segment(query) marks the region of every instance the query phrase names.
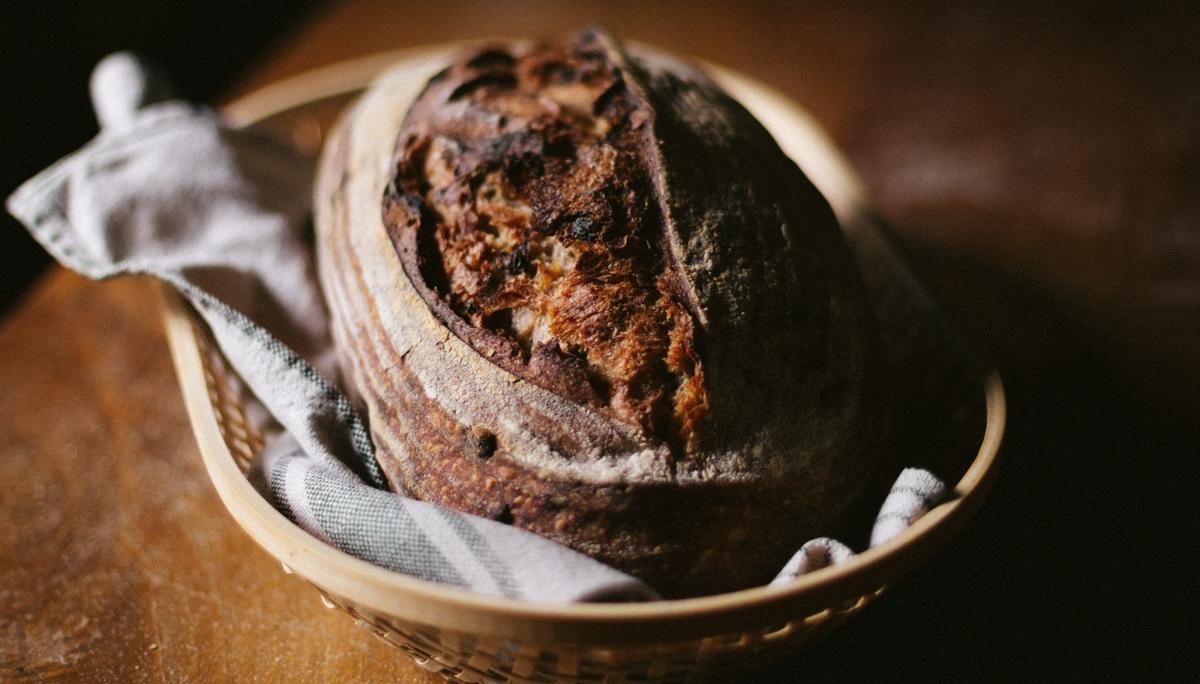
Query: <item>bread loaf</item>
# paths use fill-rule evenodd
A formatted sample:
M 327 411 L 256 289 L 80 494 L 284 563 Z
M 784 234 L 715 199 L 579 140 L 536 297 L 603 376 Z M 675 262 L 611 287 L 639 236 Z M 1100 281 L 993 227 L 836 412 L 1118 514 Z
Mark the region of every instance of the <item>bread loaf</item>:
M 411 496 L 521 526 L 639 576 L 670 597 L 712 593 L 766 582 L 807 537 L 845 533 L 876 475 L 885 412 L 878 384 L 876 340 L 859 279 L 828 204 L 758 122 L 695 67 L 648 50 L 626 50 L 605 33 L 590 31 L 559 42 L 505 44 L 460 55 L 417 90 L 411 73 L 385 76 L 338 126 L 322 156 L 316 197 L 320 271 L 347 380 L 368 411 L 381 466 L 395 489 Z

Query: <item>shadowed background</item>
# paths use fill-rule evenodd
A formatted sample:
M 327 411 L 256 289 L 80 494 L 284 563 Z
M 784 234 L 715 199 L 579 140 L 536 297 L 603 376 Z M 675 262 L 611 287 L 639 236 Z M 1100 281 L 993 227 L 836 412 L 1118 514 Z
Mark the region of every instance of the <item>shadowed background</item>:
M 87 80 L 93 66 L 104 56 L 117 50 L 133 50 L 146 55 L 165 67 L 185 94 L 209 102 L 227 93 L 235 82 L 318 4 L 313 0 L 216 0 L 209 2 L 156 2 L 149 0 L 100 0 L 84 3 L 40 2 L 33 0 L 13 0 L 5 3 L 5 20 L 0 23 L 0 81 L 4 88 L 4 102 L 0 109 L 0 195 L 7 197 L 16 186 L 51 163 L 78 148 L 96 133 L 97 127 L 88 96 Z M 0 214 L 0 314 L 9 309 L 50 260 L 7 211 Z
M 5 190 L 87 139 L 94 129 L 84 83 L 91 64 L 111 48 L 134 47 L 165 64 L 191 95 L 212 101 L 318 65 L 379 50 L 471 37 L 544 34 L 599 22 L 617 34 L 722 63 L 776 86 L 812 111 L 846 153 L 919 272 L 969 333 L 992 348 L 1008 385 L 1011 415 L 1001 479 L 977 519 L 935 559 L 810 653 L 774 667 L 754 681 L 1062 676 L 1175 678 L 1196 674 L 1200 639 L 1200 594 L 1195 588 L 1200 535 L 1200 210 L 1200 40 L 1200 10 L 1180 3 L 1108 4 L 923 3 L 918 10 L 882 2 L 512 2 L 359 2 L 295 5 L 275 2 L 190 8 L 107 0 L 87 12 L 31 8 L 3 26 Z M 136 285 L 91 286 L 62 276 L 35 290 L 0 326 L 0 476 L 0 538 L 41 539 L 17 513 L 49 501 L 11 483 L 32 477 L 45 490 L 63 487 L 78 462 L 61 454 L 83 437 L 40 437 L 27 397 L 70 394 L 79 424 L 103 403 L 107 418 L 89 439 L 89 469 L 132 467 L 184 509 L 166 542 L 139 487 L 121 501 L 98 496 L 92 507 L 60 513 L 60 528 L 85 530 L 98 515 L 126 520 L 156 570 L 130 568 L 124 559 L 93 561 L 90 572 L 132 577 L 131 600 L 111 602 L 120 619 L 143 625 L 146 596 L 157 600 L 161 643 L 154 658 L 124 646 L 93 646 L 71 671 L 82 676 L 142 663 L 165 680 L 198 673 L 250 679 L 299 670 L 366 681 L 427 679 L 336 616 L 318 611 L 310 589 L 283 576 L 224 516 L 200 470 L 173 383 L 152 303 Z M 100 389 L 56 388 L 57 371 L 44 360 L 53 351 L 58 364 L 100 364 L 110 384 L 135 373 L 148 379 L 141 405 L 158 427 Z M 70 574 L 48 549 L 22 566 L 0 546 L 0 582 L 22 607 L 47 601 L 46 583 Z M 41 263 L 9 220 L 2 229 L 4 294 L 11 299 Z M 0 603 L 0 637 L 57 625 L 49 608 L 24 617 Z M 27 671 L 50 655 L 24 636 L 21 652 L 0 650 L 0 675 L 14 662 Z M 192 609 L 243 638 L 232 641 L 169 617 L 171 607 Z M 58 328 L 94 337 L 114 325 L 134 332 L 59 348 L 44 342 Z M 147 350 L 133 359 L 100 345 L 132 341 Z M 197 521 L 229 551 L 212 550 L 194 538 Z M 176 590 L 153 579 L 169 571 L 187 580 Z M 257 588 L 228 597 L 233 582 Z

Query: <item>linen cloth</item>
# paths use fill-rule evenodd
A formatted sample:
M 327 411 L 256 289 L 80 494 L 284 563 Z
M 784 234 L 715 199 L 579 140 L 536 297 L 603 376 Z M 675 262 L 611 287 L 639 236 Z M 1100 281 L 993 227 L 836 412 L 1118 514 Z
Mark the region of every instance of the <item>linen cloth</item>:
M 163 78 L 135 57 L 121 53 L 102 60 L 92 76 L 92 98 L 103 130 L 90 143 L 24 184 L 8 199 L 8 208 L 61 264 L 95 279 L 141 274 L 171 284 L 203 317 L 227 361 L 281 427 L 253 463 L 249 479 L 275 507 L 314 536 L 356 557 L 409 575 L 482 593 L 541 602 L 651 600 L 659 595 L 641 581 L 549 540 L 501 523 L 411 499 L 387 491 L 367 427 L 343 392 L 329 379 L 336 376 L 325 309 L 316 281 L 306 232 L 314 161 L 267 137 L 228 126 L 215 111 L 169 98 L 170 89 Z M 905 469 L 884 504 L 870 539 L 871 546 L 890 540 L 945 495 L 945 486 L 928 470 Z M 854 556 L 849 547 L 824 537 L 805 544 L 781 572 L 775 584 Z

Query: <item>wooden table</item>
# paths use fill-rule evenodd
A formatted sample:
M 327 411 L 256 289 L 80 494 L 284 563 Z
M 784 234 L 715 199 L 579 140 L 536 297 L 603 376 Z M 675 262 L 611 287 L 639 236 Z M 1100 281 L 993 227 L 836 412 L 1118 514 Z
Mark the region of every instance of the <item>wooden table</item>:
M 550 33 L 595 22 L 623 35 L 722 63 L 776 85 L 812 110 L 849 154 L 920 270 L 970 333 L 992 344 L 1009 385 L 1012 416 L 1004 476 L 978 520 L 938 558 L 816 649 L 763 673 L 761 682 L 841 677 L 867 679 L 995 674 L 1045 676 L 1050 672 L 1162 675 L 1197 670 L 1197 508 L 1200 407 L 1200 66 L 1196 11 L 1081 7 L 1018 12 L 970 5 L 900 11 L 889 4 L 603 3 L 440 3 L 339 3 L 315 18 L 247 79 L 242 92 L 308 68 L 375 51 L 459 38 Z M 134 279 L 96 285 L 57 269 L 0 325 L 0 680 L 55 678 L 83 681 L 436 681 L 321 602 L 315 593 L 256 547 L 226 516 L 203 472 L 174 381 L 150 284 Z

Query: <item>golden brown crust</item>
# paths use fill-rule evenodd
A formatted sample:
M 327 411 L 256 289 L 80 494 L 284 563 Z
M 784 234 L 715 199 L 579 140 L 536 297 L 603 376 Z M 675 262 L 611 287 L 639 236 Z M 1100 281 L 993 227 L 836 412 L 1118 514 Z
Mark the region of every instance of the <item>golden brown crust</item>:
M 393 485 L 417 497 L 512 523 L 574 547 L 641 577 L 670 597 L 724 591 L 767 581 L 798 546 L 812 536 L 846 534 L 874 482 L 883 421 L 872 329 L 859 281 L 828 205 L 756 121 L 695 69 L 653 52 L 629 54 L 600 33 L 563 45 L 513 45 L 465 56 L 419 92 L 412 73 L 385 76 L 333 133 L 321 162 L 316 199 L 320 273 L 333 316 L 335 339 L 351 384 L 369 410 L 379 459 Z M 569 102 L 591 101 L 591 115 L 573 114 L 539 98 L 548 87 L 537 71 L 565 79 L 556 63 L 595 62 Z M 548 336 L 533 335 L 522 306 Z M 621 390 L 638 401 L 613 402 Z M 526 178 L 522 163 L 541 172 Z M 620 77 L 621 98 L 609 91 Z
M 680 277 L 664 248 L 663 223 L 644 149 L 652 117 L 645 102 L 636 97 L 598 39 L 568 44 L 544 44 L 517 54 L 498 46 L 438 73 L 410 109 L 400 134 L 395 177 L 385 200 L 385 220 L 398 247 L 415 258 L 404 261 L 406 272 L 450 327 L 479 349 L 487 349 L 504 368 L 538 385 L 631 423 L 682 452 L 697 441 L 696 431 L 708 405 L 702 366 L 695 346 L 693 321 L 674 283 Z

